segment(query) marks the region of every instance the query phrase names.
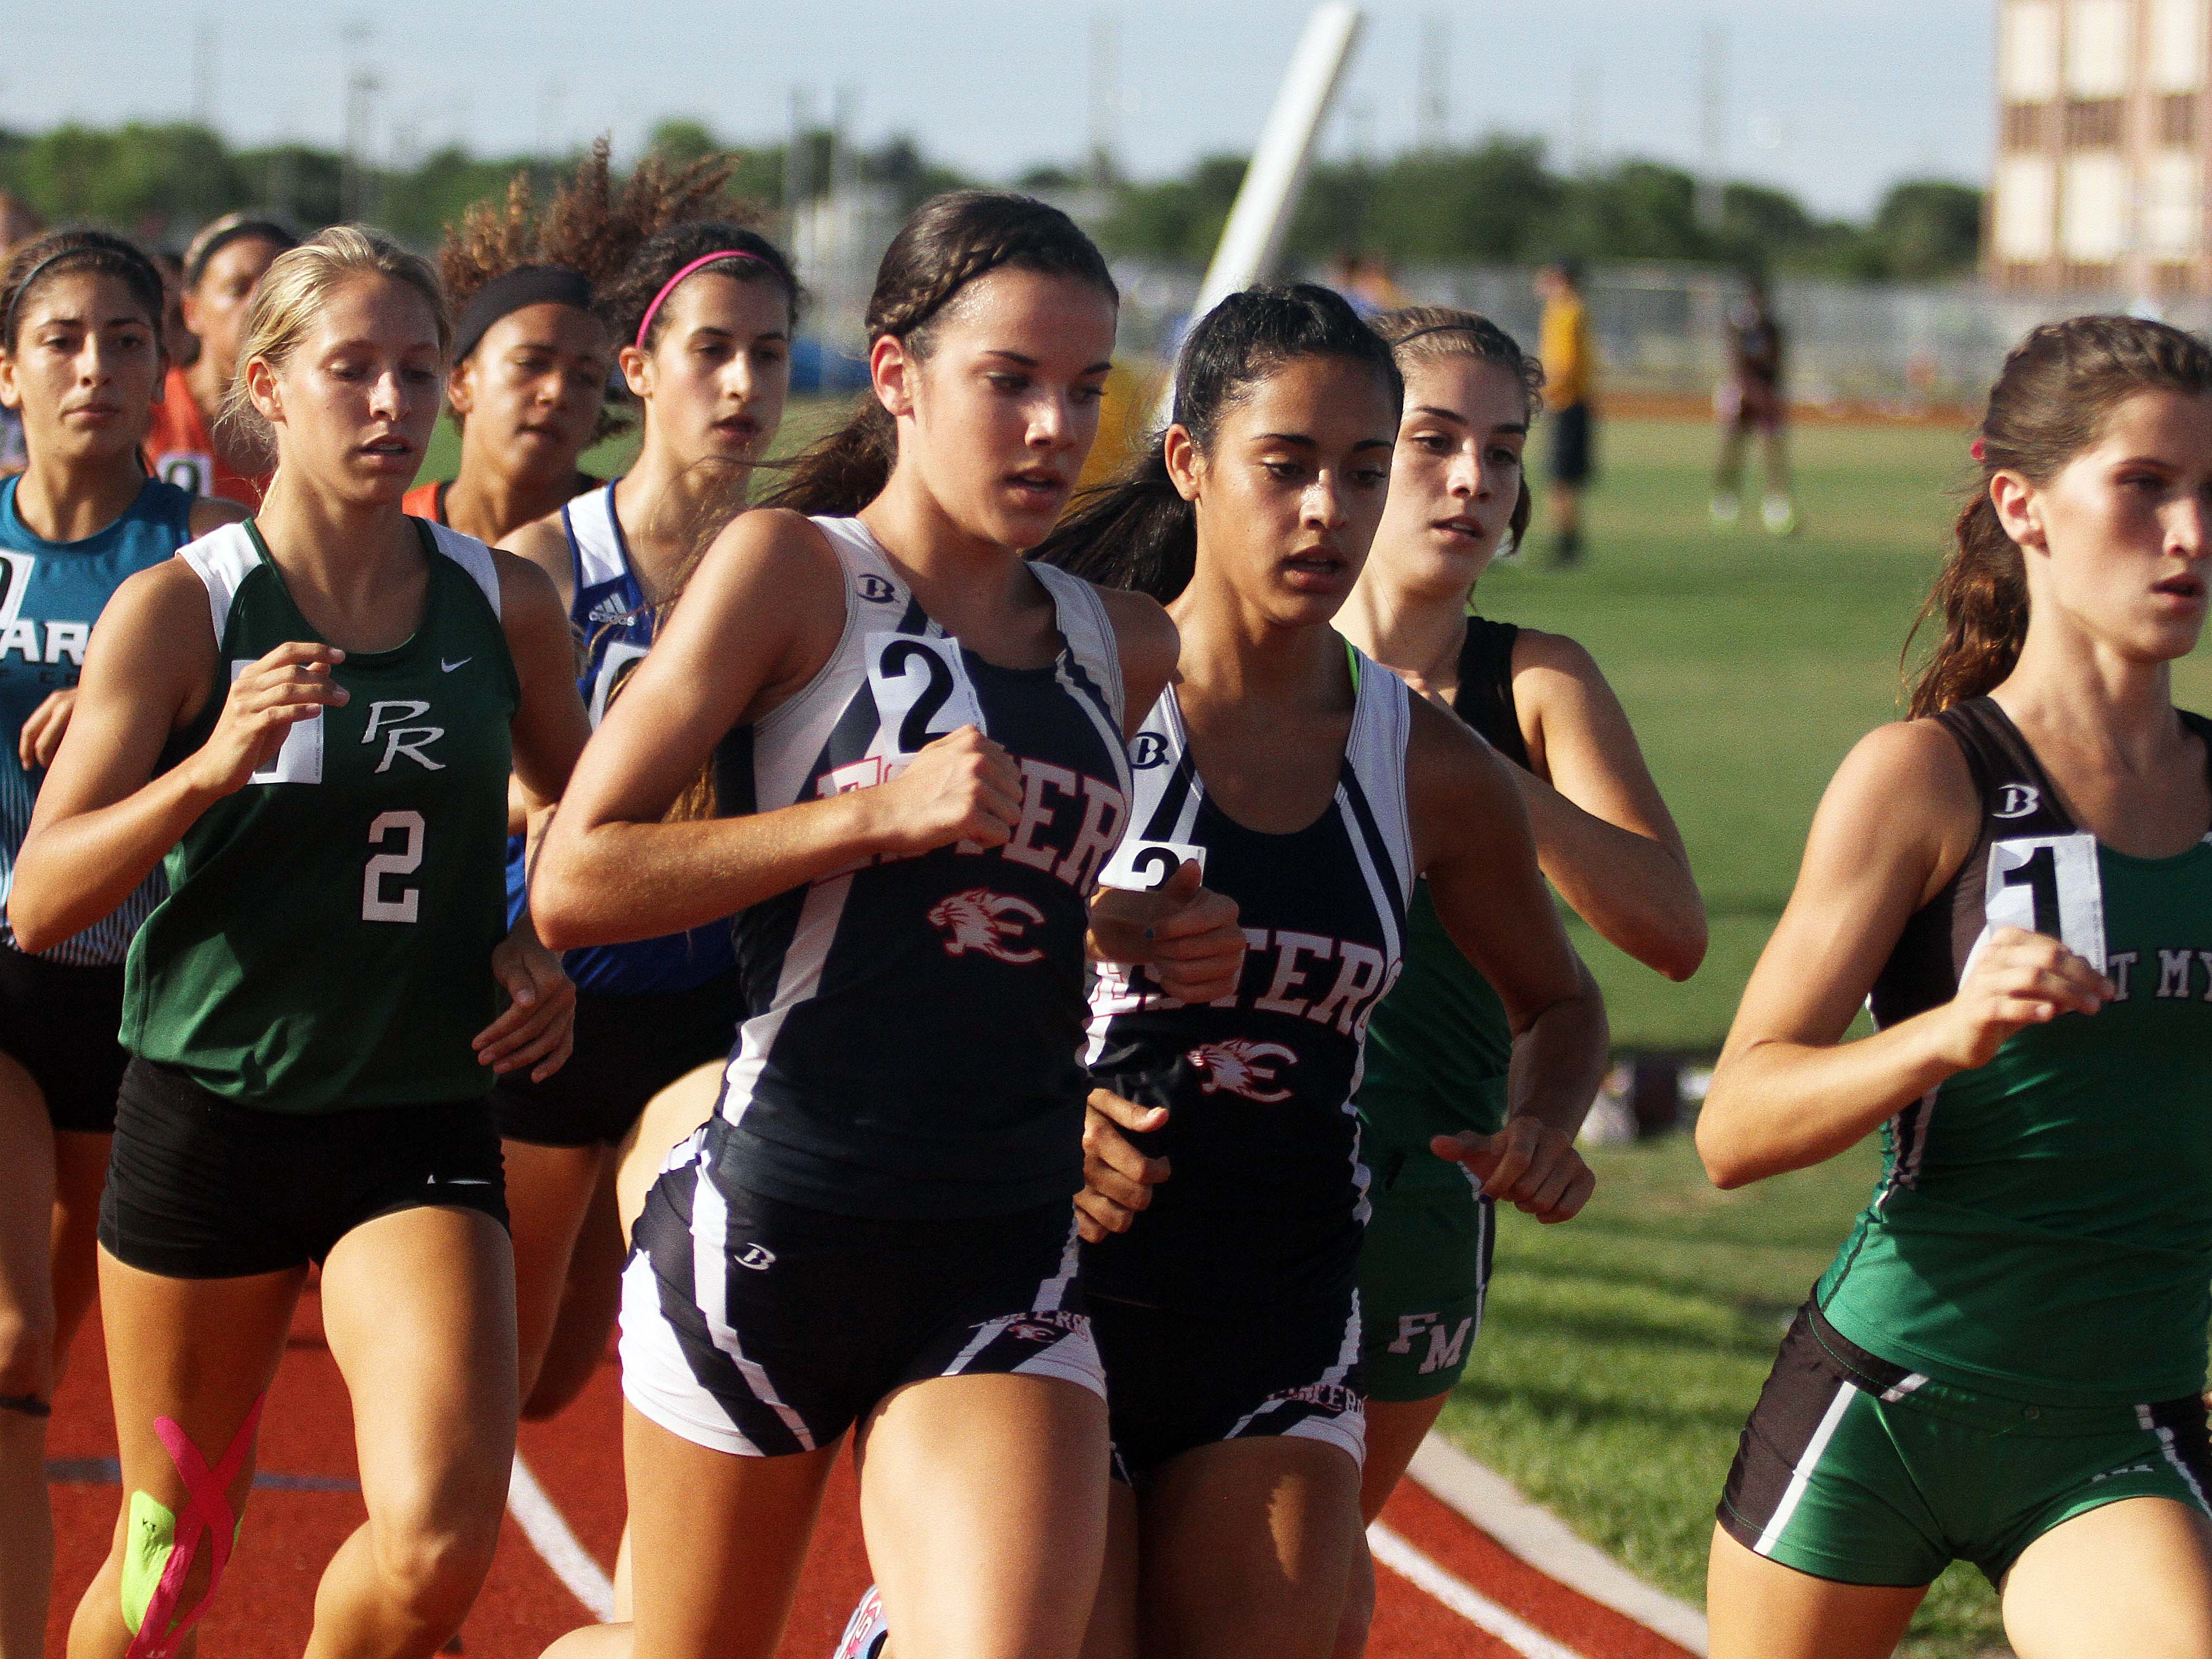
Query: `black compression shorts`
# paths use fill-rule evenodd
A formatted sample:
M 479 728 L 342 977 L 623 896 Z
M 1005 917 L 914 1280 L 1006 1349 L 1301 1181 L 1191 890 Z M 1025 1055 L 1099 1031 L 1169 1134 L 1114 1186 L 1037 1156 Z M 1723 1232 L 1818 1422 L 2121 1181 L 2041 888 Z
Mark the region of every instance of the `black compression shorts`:
M 489 1102 L 484 1097 L 431 1104 L 290 1115 L 240 1105 L 204 1089 L 177 1067 L 134 1058 L 125 1073 L 99 1231 L 101 1245 L 125 1264 L 173 1279 L 216 1279 L 264 1273 L 322 1261 L 345 1233 L 380 1216 L 416 1207 L 450 1206 L 477 1210 L 507 1225 L 501 1151 Z
M 127 1056 L 118 1042 L 125 970 L 121 963 L 84 966 L 64 964 L 0 944 L 0 1049 L 25 1067 L 41 1091 L 52 1126 L 58 1131 L 106 1133 L 113 1128 L 118 1090 Z
M 722 1058 L 730 1052 L 744 1009 L 739 975 L 733 968 L 696 987 L 680 991 L 626 994 L 578 993 L 572 1054 L 562 1068 L 542 1083 L 530 1082 L 526 1071 L 503 1075 L 494 1085 L 493 1097 L 501 1133 L 507 1139 L 548 1146 L 613 1146 L 623 1140 L 652 1097 L 698 1066 Z

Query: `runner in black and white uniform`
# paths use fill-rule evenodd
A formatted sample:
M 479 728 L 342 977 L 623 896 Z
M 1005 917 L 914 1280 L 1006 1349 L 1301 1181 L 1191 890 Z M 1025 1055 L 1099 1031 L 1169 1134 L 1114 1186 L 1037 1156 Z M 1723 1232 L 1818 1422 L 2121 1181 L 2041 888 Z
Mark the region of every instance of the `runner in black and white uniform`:
M 639 409 L 640 452 L 625 476 L 580 495 L 511 535 L 505 544 L 545 569 L 567 605 L 580 652 L 580 689 L 594 726 L 651 644 L 684 566 L 743 501 L 745 482 L 781 422 L 799 286 L 783 254 L 758 234 L 713 220 L 672 224 L 645 238 L 627 267 L 605 284 L 595 324 L 617 340 L 628 400 Z M 511 1076 L 495 1091 L 507 1161 L 516 1246 L 518 1336 L 527 1415 L 550 1417 L 572 1400 L 602 1359 L 616 1311 L 625 1237 L 614 1196 L 619 1161 L 648 1103 L 667 1091 L 678 1127 L 640 1140 L 653 1165 L 707 1115 L 716 1065 L 726 1054 L 743 1007 L 728 923 L 723 918 L 666 936 L 567 952 L 563 965 L 579 990 L 577 1048 L 568 1067 L 543 1083 Z M 700 175 L 655 173 L 626 186 L 635 203 L 611 217 L 615 224 L 649 224 L 656 210 L 720 201 L 725 167 Z M 525 900 L 526 849 L 519 835 L 510 845 L 509 909 L 519 915 Z
M 1365 1185 L 1352 1107 L 1368 1019 L 1400 969 L 1409 892 L 1424 876 L 1453 938 L 1498 988 L 1522 1044 L 1514 1080 L 1517 1123 L 1500 1136 L 1437 1136 L 1431 1150 L 1462 1160 L 1493 1192 L 1549 1220 L 1574 1214 L 1592 1184 L 1571 1142 L 1604 1065 L 1605 1025 L 1598 996 L 1566 942 L 1537 871 L 1528 817 L 1502 764 L 1471 732 L 1349 646 L 1330 624 L 1358 577 L 1382 512 L 1402 384 L 1389 349 L 1332 290 L 1305 285 L 1234 295 L 1200 323 L 1183 348 L 1172 423 L 1132 477 L 1079 507 L 1039 556 L 1165 599 L 1182 634 L 1177 678 L 1138 735 L 1136 828 L 1108 881 L 1141 885 L 1150 868 L 1203 860 L 1207 884 L 1238 903 L 1248 951 L 1237 990 L 1215 1000 L 1178 996 L 1140 970 L 1103 974 L 1092 1006 L 1093 1113 L 1131 1131 L 1152 1184 L 1130 1205 L 1087 1191 L 1084 1281 L 1107 1371 L 1118 1471 L 1107 1577 L 1098 1599 L 1091 1659 L 1154 1652 L 1320 1659 L 1330 1650 L 1358 1544 L 1362 1427 L 1357 1276 Z
M 1150 706 L 1173 668 L 1172 630 L 1157 606 L 1023 562 L 1060 512 L 1092 435 L 1114 334 L 1115 289 L 1097 251 L 1061 213 L 1018 196 L 963 191 L 927 204 L 892 242 L 870 306 L 874 399 L 800 461 L 777 499 L 807 513 L 749 512 L 720 536 L 590 747 L 533 875 L 533 907 L 562 946 L 665 933 L 736 913 L 748 1014 L 714 1118 L 678 1152 L 647 1200 L 625 1283 L 623 1344 L 637 1644 L 657 1653 L 763 1658 L 775 1651 L 830 1463 L 848 1428 L 860 1437 L 863 1527 L 885 1600 L 921 1652 L 1073 1657 L 1080 1650 L 1103 1550 L 1108 1441 L 1096 1353 L 1077 1286 L 1069 1200 L 1082 1179 L 1084 957 L 1147 960 L 1165 982 L 1200 1000 L 1230 990 L 1243 952 L 1232 908 L 1182 872 L 1162 895 L 1090 896 L 1128 820 L 1125 710 Z M 595 1626 L 555 1644 L 563 1657 L 630 1651 L 628 1631 Z M 714 816 L 670 811 L 707 775 Z

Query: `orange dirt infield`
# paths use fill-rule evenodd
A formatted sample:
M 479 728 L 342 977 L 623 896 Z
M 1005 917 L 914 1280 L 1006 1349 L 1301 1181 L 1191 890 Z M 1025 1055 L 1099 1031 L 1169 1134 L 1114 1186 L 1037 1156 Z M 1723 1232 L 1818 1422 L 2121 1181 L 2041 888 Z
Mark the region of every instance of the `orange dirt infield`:
M 346 1392 L 321 1335 L 319 1300 L 310 1291 L 295 1317 L 289 1352 L 264 1413 L 256 1483 L 237 1552 L 216 1602 L 198 1627 L 205 1659 L 289 1659 L 307 1644 L 315 1582 L 334 1548 L 362 1520 Z M 1427 1590 L 1385 1569 L 1370 1653 L 1376 1658 L 1682 1659 L 1687 1650 L 1538 1571 L 1410 1480 L 1386 1511 L 1383 1525 L 1418 1554 Z M 511 1507 L 494 1571 L 462 1633 L 470 1659 L 532 1659 L 556 1636 L 592 1617 L 547 1557 L 562 1557 L 562 1531 L 580 1547 L 564 1564 L 586 1592 L 603 1588 L 614 1560 L 623 1516 L 617 1375 L 611 1355 L 577 1402 L 556 1422 L 523 1425 L 519 1453 L 548 1504 Z M 61 1654 L 70 1614 L 106 1550 L 120 1500 L 100 1334 L 95 1321 L 81 1335 L 52 1419 L 48 1459 L 58 1529 L 56 1594 L 47 1650 Z M 850 1459 L 840 1460 L 780 1659 L 825 1659 L 870 1577 L 860 1533 Z M 528 1510 L 538 1542 L 526 1534 L 518 1510 Z

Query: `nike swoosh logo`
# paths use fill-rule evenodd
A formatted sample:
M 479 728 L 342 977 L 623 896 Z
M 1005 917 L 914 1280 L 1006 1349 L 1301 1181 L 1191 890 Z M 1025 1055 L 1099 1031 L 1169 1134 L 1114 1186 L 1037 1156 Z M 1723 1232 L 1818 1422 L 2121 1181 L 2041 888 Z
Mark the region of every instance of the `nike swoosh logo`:
M 449 662 L 441 658 L 441 671 L 449 673 L 472 660 L 471 657 Z

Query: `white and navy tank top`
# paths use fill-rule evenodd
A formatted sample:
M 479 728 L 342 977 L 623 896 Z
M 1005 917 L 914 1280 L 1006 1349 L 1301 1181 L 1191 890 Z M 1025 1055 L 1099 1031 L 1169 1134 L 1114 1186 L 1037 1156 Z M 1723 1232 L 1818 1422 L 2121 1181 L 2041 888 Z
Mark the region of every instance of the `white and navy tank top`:
M 572 559 L 571 623 L 583 651 L 584 668 L 578 684 L 593 729 L 601 722 L 614 690 L 647 653 L 653 641 L 658 617 L 635 573 L 614 502 L 617 479 L 574 499 L 561 508 Z M 565 951 L 563 968 L 580 991 L 611 994 L 679 992 L 695 988 L 732 969 L 736 959 L 726 919 L 672 935 Z M 520 911 L 526 884 L 523 836 L 510 837 L 507 881 L 510 926 Z
M 27 835 L 43 771 L 28 771 L 19 763 L 18 743 L 23 725 L 52 692 L 76 686 L 93 628 L 113 592 L 129 576 L 168 558 L 190 540 L 191 496 L 173 485 L 149 477 L 125 514 L 91 536 L 72 542 L 49 542 L 26 526 L 16 508 L 17 477 L 0 483 L 0 941 L 15 944 L 3 912 L 15 855 Z M 112 915 L 42 954 L 51 961 L 78 967 L 121 963 L 135 932 L 167 891 L 157 870 Z
M 711 1134 L 716 1178 L 769 1197 L 836 1212 L 891 1218 L 981 1217 L 1065 1201 L 1081 1186 L 1082 1045 L 1088 900 L 1128 820 L 1129 770 L 1122 738 L 1122 684 L 1116 642 L 1102 601 L 1087 584 L 1050 567 L 1030 566 L 1054 599 L 1063 647 L 1054 664 L 1031 671 L 997 667 L 965 649 L 924 611 L 858 519 L 817 518 L 842 566 L 848 619 L 837 647 L 806 688 L 757 723 L 733 730 L 716 754 L 716 796 L 724 812 L 763 811 L 889 781 L 929 741 L 973 723 L 1015 757 L 1024 781 L 1023 815 L 1006 846 L 948 845 L 919 857 L 870 860 L 752 906 L 738 918 L 736 937 L 746 1010 Z
M 1088 1056 L 1091 1081 L 1140 1104 L 1170 1109 L 1165 1128 L 1134 1138 L 1149 1155 L 1170 1158 L 1174 1171 L 1128 1231 L 1084 1249 L 1084 1284 L 1100 1294 L 1163 1308 L 1214 1307 L 1338 1295 L 1354 1281 L 1366 1208 L 1353 1095 L 1358 1087 L 1367 1023 L 1401 970 L 1407 896 L 1416 875 L 1404 785 L 1410 699 L 1402 680 L 1353 651 L 1356 707 L 1334 798 L 1316 820 L 1294 833 L 1266 834 L 1244 827 L 1213 802 L 1193 761 L 1175 691 L 1164 692 L 1133 744 L 1137 791 L 1133 830 L 1115 872 L 1202 854 L 1206 886 L 1237 900 L 1248 948 L 1236 994 L 1199 1007 L 1169 998 L 1140 970 L 1102 967 L 1093 988 Z

